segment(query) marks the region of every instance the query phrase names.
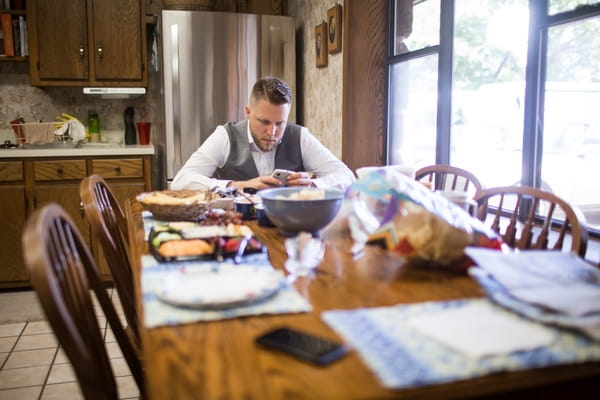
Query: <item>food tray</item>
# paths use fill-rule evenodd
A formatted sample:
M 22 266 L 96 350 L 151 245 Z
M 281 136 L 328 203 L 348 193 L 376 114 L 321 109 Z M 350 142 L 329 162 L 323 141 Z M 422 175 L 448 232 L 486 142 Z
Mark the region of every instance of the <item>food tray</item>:
M 206 261 L 218 259 L 220 254 L 224 258 L 232 258 L 236 256 L 241 242 L 245 236 L 213 236 L 202 238 L 185 238 L 179 231 L 171 229 L 163 230 L 156 230 L 153 228 L 150 233 L 148 240 L 151 254 L 160 262 L 186 261 L 193 260 L 204 260 Z M 188 241 L 197 240 L 201 240 L 211 247 L 211 251 L 194 254 L 167 256 L 160 253 L 159 249 L 162 244 L 171 240 Z M 248 241 L 242 255 L 254 254 L 264 252 L 266 249 L 260 241 L 256 237 L 251 236 Z M 158 243 L 156 239 L 158 235 L 163 233 L 172 234 L 172 239 L 165 240 Z
M 228 198 L 221 198 L 218 194 L 208 191 L 178 190 L 163 190 L 165 191 L 148 192 L 139 194 L 136 198 L 146 210 L 151 212 L 155 219 L 166 221 L 196 221 L 200 219 L 205 211 L 214 208 L 218 208 L 229 209 L 233 208 L 233 200 Z

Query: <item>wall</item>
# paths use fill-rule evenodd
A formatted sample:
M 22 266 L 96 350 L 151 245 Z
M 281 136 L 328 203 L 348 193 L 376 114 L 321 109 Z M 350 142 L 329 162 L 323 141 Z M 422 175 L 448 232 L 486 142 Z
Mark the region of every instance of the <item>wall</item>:
M 328 55 L 328 66 L 323 68 L 316 68 L 315 61 L 314 31 L 316 26 L 327 19 L 327 10 L 337 4 L 343 5 L 343 2 L 332 0 L 288 0 L 289 15 L 296 17 L 298 62 L 297 87 L 297 94 L 296 92 L 298 121 L 309 128 L 316 137 L 338 157 L 342 156 L 342 90 L 343 86 L 342 65 L 342 52 Z M 342 25 L 342 32 L 346 28 Z

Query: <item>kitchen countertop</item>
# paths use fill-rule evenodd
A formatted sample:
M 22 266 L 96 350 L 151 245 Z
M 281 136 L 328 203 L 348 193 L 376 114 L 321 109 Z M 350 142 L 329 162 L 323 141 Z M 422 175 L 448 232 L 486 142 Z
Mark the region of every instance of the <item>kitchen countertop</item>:
M 0 159 L 13 158 L 36 158 L 59 157 L 75 157 L 98 156 L 116 156 L 149 155 L 154 155 L 154 145 L 133 145 L 111 144 L 100 143 L 102 144 L 87 143 L 80 148 L 76 148 L 68 145 L 64 147 L 56 145 L 49 147 L 41 146 L 34 148 L 0 149 Z

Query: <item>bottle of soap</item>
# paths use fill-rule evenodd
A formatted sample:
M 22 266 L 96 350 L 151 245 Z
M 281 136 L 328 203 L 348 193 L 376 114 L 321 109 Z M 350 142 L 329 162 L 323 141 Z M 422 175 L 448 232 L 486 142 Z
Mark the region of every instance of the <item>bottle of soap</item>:
M 95 110 L 88 110 L 88 122 L 89 142 L 100 142 L 100 126 L 98 114 Z
M 124 113 L 125 135 L 125 145 L 134 145 L 137 143 L 136 138 L 136 130 L 134 120 L 134 108 L 130 106 L 125 109 Z

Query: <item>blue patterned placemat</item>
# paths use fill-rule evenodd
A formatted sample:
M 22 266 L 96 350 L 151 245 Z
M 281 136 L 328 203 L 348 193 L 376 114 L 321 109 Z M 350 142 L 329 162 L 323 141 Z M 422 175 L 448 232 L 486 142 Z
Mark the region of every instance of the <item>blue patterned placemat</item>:
M 395 389 L 416 387 L 478 377 L 487 374 L 503 371 L 514 371 L 563 364 L 600 360 L 600 345 L 585 337 L 565 330 L 556 329 L 556 340 L 549 346 L 532 350 L 479 358 L 471 358 L 437 341 L 426 336 L 405 322 L 411 318 L 476 302 L 490 302 L 486 299 L 476 299 L 445 302 L 430 302 L 410 305 L 350 310 L 339 310 L 324 312 L 321 317 L 351 344 L 370 368 L 386 387 Z M 498 312 L 510 313 L 497 306 Z
M 173 306 L 158 299 L 155 293 L 159 286 L 170 272 L 184 268 L 190 270 L 199 269 L 211 270 L 216 267 L 217 262 L 186 262 L 160 263 L 151 256 L 142 256 L 141 286 L 143 296 L 144 318 L 145 326 L 149 328 L 164 325 L 171 325 L 201 321 L 209 321 L 254 315 L 309 312 L 313 307 L 286 281 L 282 279 L 282 286 L 276 294 L 262 301 L 232 308 L 216 310 L 208 310 L 192 309 Z M 238 268 L 245 268 L 244 264 L 256 268 L 272 268 L 268 261 L 266 254 L 257 254 L 244 257 L 243 265 Z

